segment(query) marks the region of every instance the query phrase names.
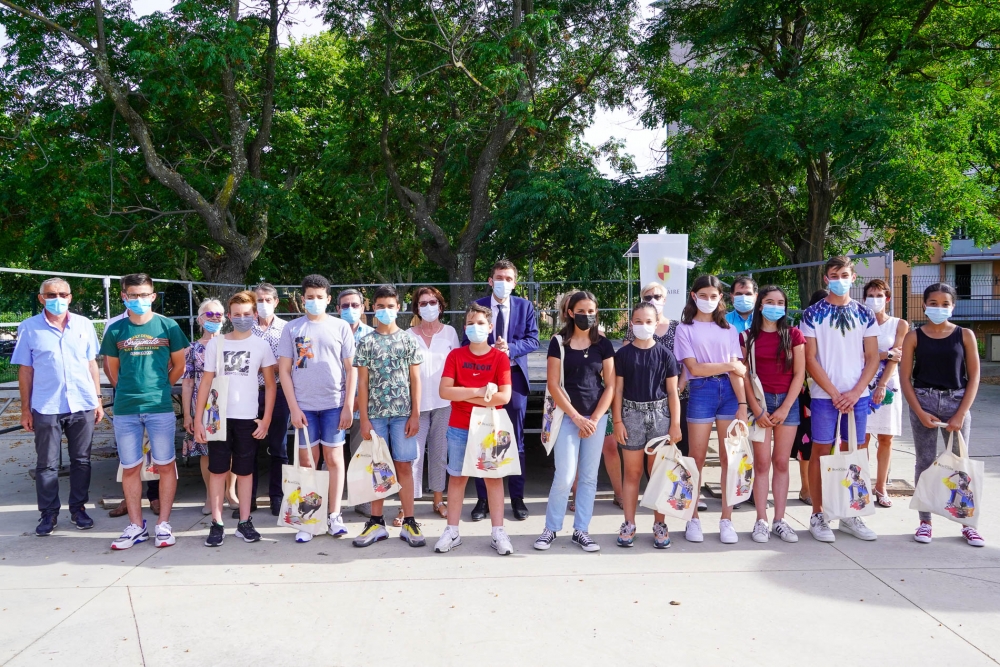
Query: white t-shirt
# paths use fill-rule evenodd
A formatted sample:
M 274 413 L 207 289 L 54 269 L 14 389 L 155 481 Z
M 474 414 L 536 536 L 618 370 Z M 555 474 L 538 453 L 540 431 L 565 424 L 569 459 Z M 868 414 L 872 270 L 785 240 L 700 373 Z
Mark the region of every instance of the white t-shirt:
M 260 369 L 276 365 L 276 361 L 268 343 L 259 337 L 252 335 L 244 340 L 228 340 L 221 336 L 213 337 L 206 346 L 204 368 L 205 372 L 218 373 L 217 367 L 218 353 L 217 345 L 219 341 L 224 341 L 223 354 L 224 376 L 229 379 L 229 384 L 226 417 L 236 419 L 256 419 L 258 415 L 258 384 L 257 377 Z
M 879 328 L 873 311 L 867 306 L 852 299 L 845 306 L 836 306 L 825 299 L 804 310 L 799 328 L 806 338 L 816 339 L 817 360 L 826 373 L 830 381 L 839 392 L 849 391 L 855 387 L 864 370 L 864 338 L 879 336 Z M 816 382 L 810 384 L 812 398 L 828 399 L 832 398 Z M 868 396 L 869 392 L 866 386 L 861 396 Z
M 442 329 L 432 337 L 430 348 L 426 344 L 425 339 L 421 336 L 417 328 L 408 328 L 408 333 L 414 337 L 422 354 L 423 362 L 418 366 L 421 383 L 420 412 L 451 406 L 451 402 L 441 398 L 439 392 L 441 379 L 446 359 L 450 351 L 459 347 L 460 343 L 456 332 L 453 327 L 445 325 Z

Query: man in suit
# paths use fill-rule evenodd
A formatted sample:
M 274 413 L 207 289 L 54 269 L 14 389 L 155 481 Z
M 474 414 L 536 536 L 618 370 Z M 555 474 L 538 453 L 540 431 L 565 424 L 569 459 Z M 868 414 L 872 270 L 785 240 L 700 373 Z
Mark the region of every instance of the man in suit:
M 528 380 L 528 354 L 539 348 L 537 321 L 532 303 L 526 299 L 511 295 L 517 283 L 517 268 L 509 260 L 501 259 L 493 266 L 489 280 L 493 292 L 491 296 L 478 300 L 478 304 L 491 308 L 494 326 L 489 341 L 497 350 L 507 353 L 511 360 L 512 394 L 510 402 L 504 406 L 512 422 L 520 460 L 522 475 L 508 477 L 508 487 L 514 519 L 524 520 L 529 516 L 524 500 L 524 477 L 525 461 L 523 429 L 529 387 Z M 477 521 L 484 519 L 489 513 L 485 483 L 481 479 L 475 479 L 478 500 L 472 512 L 471 519 Z M 468 339 L 463 339 L 463 345 L 469 345 Z

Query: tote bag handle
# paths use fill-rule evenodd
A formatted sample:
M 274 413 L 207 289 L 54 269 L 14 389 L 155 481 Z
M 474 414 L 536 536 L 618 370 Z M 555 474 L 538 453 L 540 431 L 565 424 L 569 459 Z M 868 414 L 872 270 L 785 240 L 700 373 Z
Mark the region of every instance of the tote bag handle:
M 296 427 L 294 430 L 294 446 L 293 463 L 296 467 L 300 466 L 300 431 L 304 431 L 308 442 L 308 426 L 301 428 Z M 312 454 L 311 447 L 307 445 L 305 448 L 307 452 L 309 464 L 311 468 L 315 468 L 315 461 Z
M 847 453 L 853 453 L 857 451 L 858 439 L 857 441 L 856 422 L 853 409 L 847 413 L 848 419 L 848 435 L 847 439 L 848 443 L 848 448 Z M 841 418 L 838 416 L 836 420 L 835 435 L 834 441 L 832 444 L 832 449 L 831 454 L 836 454 L 839 450 L 840 444 L 842 440 L 840 430 Z

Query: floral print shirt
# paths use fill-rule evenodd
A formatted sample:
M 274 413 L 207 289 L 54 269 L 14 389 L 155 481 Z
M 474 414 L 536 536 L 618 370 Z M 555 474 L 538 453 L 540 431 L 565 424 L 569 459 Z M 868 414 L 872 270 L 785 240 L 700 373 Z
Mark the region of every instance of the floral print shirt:
M 403 329 L 390 334 L 380 334 L 376 332 L 364 337 L 357 348 L 354 360 L 354 366 L 368 368 L 368 419 L 396 417 L 407 417 L 411 415 L 410 366 L 422 363 L 422 356 L 416 340 Z

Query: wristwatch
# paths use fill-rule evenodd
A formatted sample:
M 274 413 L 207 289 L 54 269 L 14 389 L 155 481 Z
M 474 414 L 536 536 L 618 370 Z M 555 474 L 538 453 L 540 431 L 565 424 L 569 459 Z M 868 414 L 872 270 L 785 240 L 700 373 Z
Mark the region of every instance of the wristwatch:
M 893 354 L 892 350 L 891 350 L 887 352 L 887 360 L 893 360 Z

